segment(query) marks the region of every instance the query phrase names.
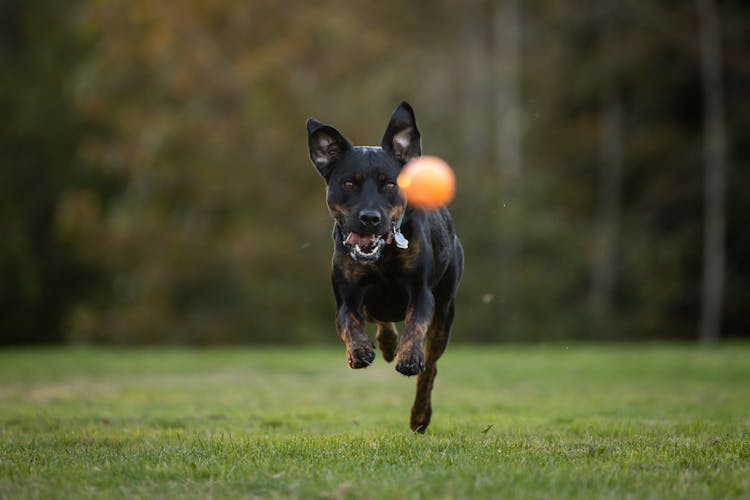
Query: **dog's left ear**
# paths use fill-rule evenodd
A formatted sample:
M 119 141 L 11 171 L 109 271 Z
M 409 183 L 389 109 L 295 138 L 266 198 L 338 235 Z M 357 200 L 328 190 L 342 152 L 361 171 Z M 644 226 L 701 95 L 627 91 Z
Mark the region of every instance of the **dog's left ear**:
M 406 101 L 402 101 L 393 113 L 391 117 L 381 142 L 383 149 L 391 154 L 403 164 L 416 157 L 421 156 L 421 136 L 416 124 L 415 116 L 412 108 Z
M 308 140 L 310 159 L 323 177 L 327 180 L 329 177 L 335 163 L 346 151 L 352 148 L 351 142 L 333 127 L 321 123 L 312 118 L 307 121 Z

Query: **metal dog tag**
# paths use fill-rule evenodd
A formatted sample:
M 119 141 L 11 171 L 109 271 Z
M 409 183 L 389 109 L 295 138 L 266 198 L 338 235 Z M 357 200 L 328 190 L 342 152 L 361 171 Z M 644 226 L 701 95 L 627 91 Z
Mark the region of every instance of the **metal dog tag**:
M 408 244 L 409 244 L 408 240 L 402 234 L 399 229 L 395 229 L 393 234 L 396 246 L 399 248 L 404 249 L 408 248 Z

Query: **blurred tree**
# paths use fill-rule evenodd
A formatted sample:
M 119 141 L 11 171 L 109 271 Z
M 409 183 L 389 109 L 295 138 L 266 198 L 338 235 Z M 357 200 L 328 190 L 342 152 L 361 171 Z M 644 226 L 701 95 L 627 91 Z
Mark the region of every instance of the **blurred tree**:
M 57 232 L 56 213 L 64 193 L 82 185 L 104 186 L 86 172 L 78 157 L 79 139 L 86 129 L 69 97 L 69 69 L 85 53 L 85 49 L 73 36 L 68 14 L 77 4 L 40 0 L 24 2 L 0 2 L 0 114 L 3 118 L 0 124 L 0 344 L 25 344 L 64 341 L 62 320 L 69 306 L 91 290 L 98 276 L 97 266 L 80 253 L 76 245 Z
M 700 27 L 700 52 L 701 70 L 704 98 L 704 146 L 703 157 L 705 200 L 702 293 L 699 334 L 700 339 L 704 342 L 716 342 L 720 338 L 723 295 L 724 291 L 725 241 L 725 217 L 724 213 L 726 185 L 724 111 L 722 73 L 720 24 L 716 4 L 711 0 L 696 0 Z
M 623 157 L 622 102 L 620 87 L 620 66 L 619 25 L 617 21 L 620 15 L 620 0 L 608 0 L 600 13 L 605 16 L 600 21 L 603 33 L 597 48 L 596 60 L 604 69 L 604 75 L 600 83 L 600 123 L 599 174 L 597 182 L 597 196 L 593 230 L 594 236 L 592 245 L 593 263 L 590 296 L 591 313 L 596 317 L 604 317 L 610 321 L 614 302 L 614 295 L 617 273 L 617 259 L 622 197 Z
M 649 3 L 621 0 L 570 5 L 553 0 L 446 0 L 410 3 L 353 1 L 306 4 L 286 1 L 182 0 L 79 1 L 64 7 L 40 0 L 2 6 L 2 128 L 0 184 L 0 295 L 2 336 L 16 342 L 59 340 L 62 320 L 69 341 L 127 343 L 309 342 L 336 338 L 332 328 L 333 300 L 329 291 L 330 228 L 322 181 L 307 160 L 304 122 L 310 115 L 336 126 L 357 144 L 377 144 L 394 104 L 405 98 L 415 106 L 426 152 L 442 156 L 457 170 L 459 193 L 451 208 L 466 250 L 467 266 L 457 308 L 456 339 L 485 341 L 578 338 L 691 338 L 699 320 L 703 234 L 701 136 L 704 131 L 699 12 L 694 2 Z M 727 167 L 736 163 L 726 188 L 726 286 L 721 311 L 727 333 L 747 335 L 750 265 L 750 215 L 747 129 L 750 125 L 750 49 L 747 36 L 750 6 L 731 0 L 717 5 L 721 21 Z
M 327 6 L 265 2 L 241 3 L 221 0 L 209 3 L 132 1 L 87 4 L 79 19 L 79 29 L 95 41 L 92 56 L 78 69 L 77 100 L 90 119 L 104 121 L 114 134 L 86 142 L 86 159 L 108 171 L 121 172 L 128 180 L 122 198 L 102 215 L 86 237 L 113 269 L 113 302 L 106 308 L 83 301 L 73 314 L 72 337 L 80 340 L 120 342 L 185 342 L 201 344 L 234 340 L 281 342 L 320 339 L 322 327 L 330 331 L 331 299 L 320 291 L 326 288 L 330 247 L 330 228 L 324 202 L 323 183 L 307 160 L 303 122 L 311 114 L 333 122 L 354 139 L 379 139 L 391 108 L 406 95 L 397 91 L 400 79 L 411 74 L 396 74 L 392 68 L 404 68 L 416 54 L 402 38 L 403 51 L 393 36 L 398 32 L 421 36 L 417 18 L 399 16 L 397 6 L 361 2 L 341 10 L 334 1 Z M 361 119 L 363 109 L 370 116 L 382 115 L 382 128 Z
M 725 196 L 726 238 L 725 291 L 723 299 L 723 336 L 750 336 L 748 329 L 748 305 L 750 301 L 750 289 L 747 285 L 750 277 L 750 199 L 747 193 L 750 188 L 750 169 L 747 162 L 750 157 L 750 143 L 747 139 L 747 132 L 750 128 L 750 95 L 747 91 L 750 86 L 750 39 L 747 28 L 750 17 L 750 4 L 737 0 L 718 3 L 722 34 L 722 80 L 724 84 L 724 104 L 726 124 L 726 156 L 727 180 Z
M 524 295 L 515 292 L 519 287 L 519 255 L 523 246 L 523 232 L 517 230 L 523 217 L 523 120 L 521 94 L 521 75 L 522 71 L 521 50 L 522 27 L 520 7 L 518 0 L 490 1 L 492 16 L 492 58 L 489 62 L 492 72 L 492 92 L 494 116 L 491 123 L 494 134 L 491 141 L 495 149 L 493 156 L 496 179 L 495 192 L 496 199 L 494 208 L 497 212 L 496 240 L 499 273 L 502 278 L 500 282 L 500 294 L 504 299 L 504 307 L 508 310 L 519 310 Z M 509 321 L 504 321 L 500 326 L 508 330 L 511 335 L 523 330 L 523 324 L 519 321 L 523 316 L 516 316 Z

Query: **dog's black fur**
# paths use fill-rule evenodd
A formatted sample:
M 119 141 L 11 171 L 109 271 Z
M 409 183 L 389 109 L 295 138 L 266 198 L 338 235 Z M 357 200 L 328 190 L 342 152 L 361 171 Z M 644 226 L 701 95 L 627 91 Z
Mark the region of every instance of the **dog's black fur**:
M 418 375 L 416 397 L 411 413 L 410 427 L 416 432 L 424 432 L 431 418 L 431 393 L 438 359 L 444 351 L 448 342 L 454 313 L 454 300 L 463 269 L 463 250 L 454 230 L 449 210 L 421 211 L 408 206 L 399 194 L 396 179 L 404 164 L 421 154 L 421 138 L 411 106 L 403 101 L 393 112 L 379 147 L 356 147 L 334 128 L 311 119 L 307 123 L 310 158 L 326 182 L 328 208 L 335 221 L 333 233 L 334 246 L 332 280 L 337 307 L 336 330 L 345 343 L 348 363 L 351 368 L 365 368 L 375 359 L 374 346 L 365 331 L 365 320 L 377 323 L 377 342 L 387 362 L 396 359 L 396 370 L 405 375 Z M 399 231 L 398 221 L 404 214 L 400 231 L 408 240 L 408 249 L 399 248 L 393 242 Z M 394 322 L 404 320 L 404 332 L 399 341 Z

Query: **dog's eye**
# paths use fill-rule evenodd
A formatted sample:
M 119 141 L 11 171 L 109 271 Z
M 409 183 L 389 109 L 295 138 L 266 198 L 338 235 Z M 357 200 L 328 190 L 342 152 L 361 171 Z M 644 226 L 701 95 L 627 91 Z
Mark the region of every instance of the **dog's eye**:
M 392 182 L 389 182 L 384 185 L 384 190 L 388 192 L 391 192 L 395 190 L 396 186 L 396 184 Z
M 343 188 L 349 190 L 353 189 L 354 188 L 354 184 L 352 181 L 348 180 L 342 183 Z

